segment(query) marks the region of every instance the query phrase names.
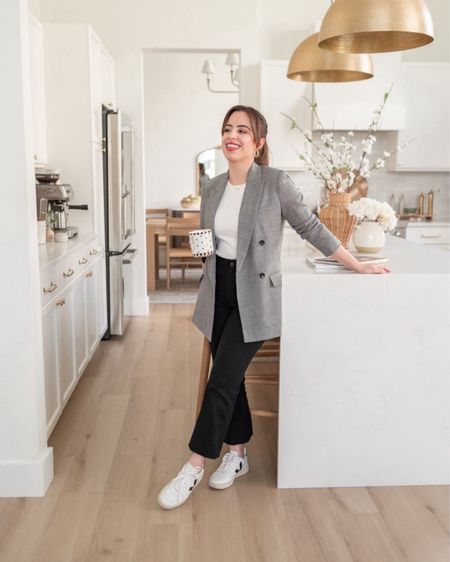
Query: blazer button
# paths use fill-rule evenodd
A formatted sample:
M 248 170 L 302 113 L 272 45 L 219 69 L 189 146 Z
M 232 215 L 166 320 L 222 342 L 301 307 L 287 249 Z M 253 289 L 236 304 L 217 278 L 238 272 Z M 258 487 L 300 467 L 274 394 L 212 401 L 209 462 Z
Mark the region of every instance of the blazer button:
M 260 245 L 264 245 L 265 243 L 265 241 L 264 240 L 260 240 L 259 243 Z
M 260 273 L 259 276 L 260 278 L 264 278 L 265 276 L 265 274 L 264 273 Z

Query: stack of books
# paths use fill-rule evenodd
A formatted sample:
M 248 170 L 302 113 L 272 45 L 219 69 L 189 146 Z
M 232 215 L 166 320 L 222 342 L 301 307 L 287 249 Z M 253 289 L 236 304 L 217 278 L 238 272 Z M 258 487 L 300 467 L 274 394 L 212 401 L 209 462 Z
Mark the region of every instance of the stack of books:
M 308 264 L 318 270 L 322 270 L 351 269 L 337 261 L 337 260 L 326 257 L 306 256 L 305 259 Z M 388 258 L 383 256 L 375 256 L 368 254 L 360 254 L 354 251 L 349 251 L 359 262 L 364 263 L 375 264 L 384 263 L 388 262 Z

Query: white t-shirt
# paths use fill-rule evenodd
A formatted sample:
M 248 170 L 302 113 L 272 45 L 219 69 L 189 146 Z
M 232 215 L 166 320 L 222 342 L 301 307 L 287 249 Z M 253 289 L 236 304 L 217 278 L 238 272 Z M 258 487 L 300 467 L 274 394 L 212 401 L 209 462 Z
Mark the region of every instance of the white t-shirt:
M 221 257 L 229 259 L 236 259 L 237 255 L 237 245 L 238 223 L 239 213 L 246 183 L 234 186 L 228 181 L 222 197 L 216 212 L 214 226 L 216 241 L 216 253 Z

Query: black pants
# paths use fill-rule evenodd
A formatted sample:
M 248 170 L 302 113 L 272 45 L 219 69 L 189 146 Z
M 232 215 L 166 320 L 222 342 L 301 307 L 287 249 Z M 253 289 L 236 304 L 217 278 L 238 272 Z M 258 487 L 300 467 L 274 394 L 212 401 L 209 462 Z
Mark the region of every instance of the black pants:
M 252 421 L 245 388 L 245 372 L 251 360 L 265 340 L 244 343 L 242 328 L 237 300 L 235 272 L 236 268 L 236 260 L 229 260 L 216 255 L 216 285 L 214 319 L 211 343 L 213 362 L 202 405 L 188 446 L 191 451 L 212 459 L 219 457 L 223 443 L 234 445 L 248 442 L 253 432 Z

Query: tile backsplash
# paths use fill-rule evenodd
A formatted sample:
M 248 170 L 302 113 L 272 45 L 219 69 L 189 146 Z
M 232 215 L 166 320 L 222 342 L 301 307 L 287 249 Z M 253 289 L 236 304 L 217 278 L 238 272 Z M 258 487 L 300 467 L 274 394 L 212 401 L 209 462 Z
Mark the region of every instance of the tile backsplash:
M 383 201 L 389 201 L 390 196 L 394 192 L 397 203 L 402 192 L 405 198 L 405 207 L 418 207 L 418 199 L 419 193 L 423 192 L 425 196 L 424 208 L 427 212 L 427 193 L 432 189 L 434 193 L 433 214 L 438 218 L 450 218 L 450 173 L 444 172 L 390 172 L 384 168 L 373 170 L 368 180 L 369 185 L 368 192 L 368 197 Z M 316 208 L 318 198 L 323 203 L 324 192 L 318 180 L 308 171 L 287 171 L 304 195 L 304 200 L 311 209 Z M 383 132 L 376 133 L 377 141 L 374 145 L 373 152 L 370 156 L 372 162 L 382 154 L 384 150 L 388 150 L 387 139 L 389 133 Z M 355 133 L 354 140 L 359 146 L 359 141 L 364 137 L 364 133 Z M 298 150 L 303 146 L 299 136 Z M 404 150 L 408 150 L 407 146 Z

